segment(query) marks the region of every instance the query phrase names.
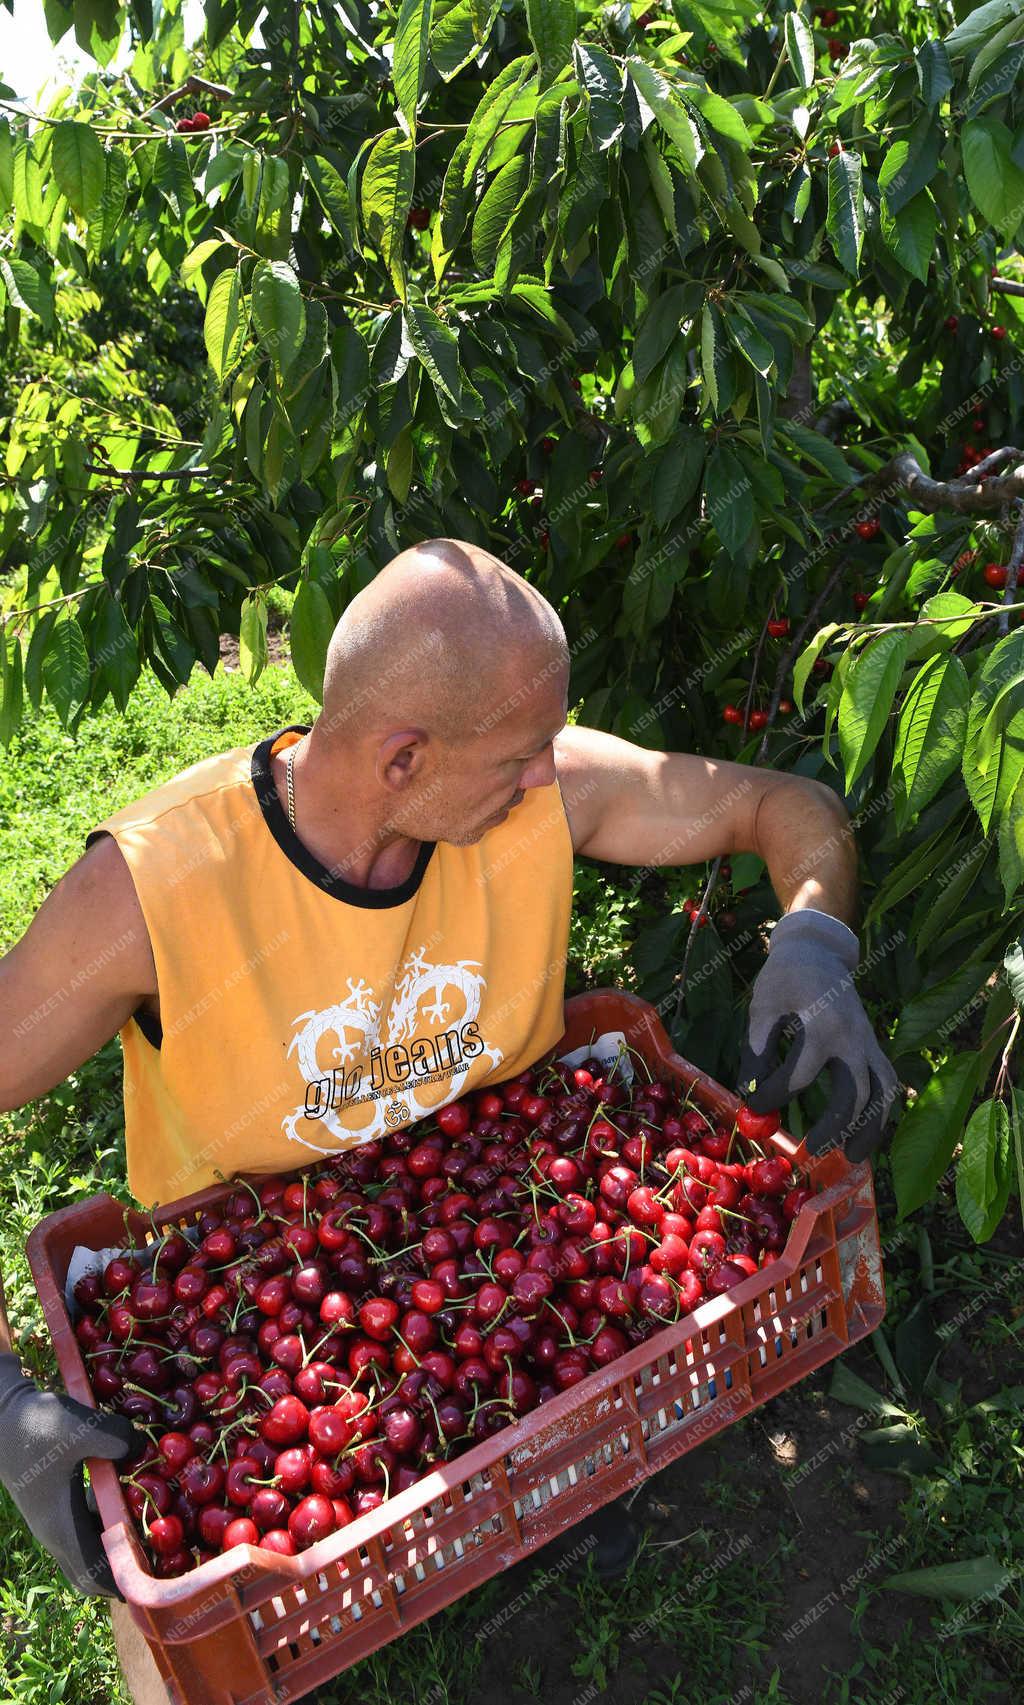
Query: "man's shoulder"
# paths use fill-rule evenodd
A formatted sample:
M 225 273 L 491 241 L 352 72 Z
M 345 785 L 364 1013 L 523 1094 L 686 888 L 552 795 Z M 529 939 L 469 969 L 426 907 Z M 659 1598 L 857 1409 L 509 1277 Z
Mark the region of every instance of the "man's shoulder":
M 204 808 L 219 797 L 244 788 L 247 810 L 256 805 L 256 796 L 250 785 L 253 744 L 228 750 L 197 761 L 113 812 L 87 835 L 87 847 L 99 835 L 142 829 L 159 823 L 168 828 L 192 807 Z

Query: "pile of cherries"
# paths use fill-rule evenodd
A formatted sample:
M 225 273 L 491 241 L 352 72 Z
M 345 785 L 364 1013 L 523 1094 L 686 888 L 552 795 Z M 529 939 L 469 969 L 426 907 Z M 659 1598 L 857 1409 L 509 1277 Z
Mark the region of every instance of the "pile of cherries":
M 158 1577 L 173 1577 L 240 1543 L 292 1556 L 412 1485 L 437 1464 L 484 1440 L 776 1258 L 810 1190 L 797 1183 L 789 1160 L 764 1147 L 779 1121 L 741 1106 L 734 1126 L 714 1120 L 663 1080 L 625 1082 L 593 1057 L 577 1068 L 550 1058 L 499 1087 L 477 1091 L 413 1126 L 360 1146 L 303 1175 L 233 1183 L 189 1232 L 170 1230 L 141 1259 L 127 1252 L 77 1280 L 75 1329 L 97 1400 L 134 1419 L 147 1442 L 118 1469 Z

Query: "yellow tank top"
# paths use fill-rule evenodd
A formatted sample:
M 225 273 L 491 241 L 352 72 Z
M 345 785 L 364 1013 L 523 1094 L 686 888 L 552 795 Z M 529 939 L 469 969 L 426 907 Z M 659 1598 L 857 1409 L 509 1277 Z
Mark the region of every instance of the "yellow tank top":
M 130 869 L 151 942 L 157 971 L 161 1027 L 141 1010 L 122 1028 L 128 1183 L 144 1206 L 167 1202 L 240 1172 L 298 1169 L 425 1116 L 469 1090 L 522 1072 L 560 1039 L 573 872 L 571 837 L 558 784 L 527 790 L 521 803 L 473 846 L 424 842 L 410 877 L 396 888 L 367 890 L 345 883 L 314 857 L 292 831 L 270 774 L 270 755 L 308 731 L 297 724 L 257 744 L 204 759 L 92 828 L 87 845 L 103 832 L 113 835 Z

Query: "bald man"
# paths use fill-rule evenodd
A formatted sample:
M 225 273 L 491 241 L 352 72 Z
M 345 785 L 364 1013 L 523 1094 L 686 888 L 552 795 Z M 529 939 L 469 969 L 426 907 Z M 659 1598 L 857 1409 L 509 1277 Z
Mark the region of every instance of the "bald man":
M 755 1107 L 775 1105 L 829 1066 L 834 1108 L 812 1139 L 844 1142 L 855 1159 L 877 1143 L 896 1085 L 854 989 L 855 852 L 844 807 L 831 790 L 811 780 L 680 753 L 656 753 L 592 729 L 566 726 L 570 658 L 559 617 L 538 591 L 485 550 L 456 540 L 433 540 L 400 553 L 346 609 L 328 648 L 322 711 L 310 728 L 298 724 L 193 766 L 93 828 L 85 851 L 43 903 L 22 940 L 0 962 L 0 1109 L 16 1108 L 52 1089 L 118 1031 L 123 1043 L 128 1185 L 146 1207 L 240 1172 L 270 1172 L 312 1164 L 427 1115 L 470 1089 L 523 1071 L 559 1039 L 575 854 L 636 866 L 689 865 L 742 850 L 762 855 L 784 913 L 755 986 L 741 1077 Z M 114 1592 L 75 1466 L 84 1455 L 123 1455 L 128 1428 L 116 1417 L 100 1429 L 68 1398 L 35 1391 L 10 1354 L 0 1356 L 0 1473 L 31 1527 L 82 1592 Z M 24 1465 L 41 1435 L 57 1437 L 56 1465 L 33 1478 Z M 798 1040 L 780 1060 L 779 1039 L 795 1030 Z

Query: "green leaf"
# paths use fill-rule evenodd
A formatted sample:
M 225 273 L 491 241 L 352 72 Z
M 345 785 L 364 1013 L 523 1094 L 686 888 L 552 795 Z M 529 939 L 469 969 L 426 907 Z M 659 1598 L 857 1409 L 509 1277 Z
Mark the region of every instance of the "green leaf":
M 81 628 L 73 615 L 64 614 L 58 619 L 50 634 L 42 667 L 42 676 L 47 694 L 54 706 L 62 724 L 67 727 L 85 702 L 90 689 L 90 674 L 88 654 Z
M 949 976 L 911 999 L 903 1008 L 891 1042 L 891 1053 L 894 1058 L 917 1051 L 936 1040 L 943 1044 L 951 1028 L 955 1027 L 979 990 L 991 974 L 992 968 L 987 958 L 974 957 L 962 964 Z
M 623 589 L 623 611 L 629 630 L 642 642 L 649 640 L 653 630 L 665 619 L 671 607 L 676 586 L 681 575 L 685 571 L 686 557 L 683 553 L 669 555 L 660 547 L 649 556 L 638 556 L 631 569 Z
M 652 512 L 658 529 L 666 527 L 692 498 L 699 488 L 706 447 L 704 435 L 700 430 L 690 426 L 681 426 L 659 453 L 652 481 Z
M 696 106 L 704 121 L 723 136 L 747 149 L 753 147 L 753 139 L 736 105 L 710 90 L 698 84 L 687 84 L 686 89 L 686 100 Z
M 1001 810 L 998 828 L 999 865 L 1006 904 L 1008 909 L 1024 882 L 1024 770 L 1018 777 L 1012 793 Z
M 889 212 L 894 215 L 932 181 L 938 169 L 943 139 L 942 129 L 932 115 L 925 113 L 920 117 L 907 136 L 899 139 L 888 151 L 878 175 L 878 182 Z
M 318 701 L 322 703 L 324 674 L 328 647 L 334 630 L 335 620 L 326 593 L 316 581 L 303 579 L 299 584 L 291 611 L 289 630 L 292 663 L 301 685 Z
M 865 229 L 865 220 L 861 162 L 859 154 L 844 149 L 840 154 L 829 159 L 827 169 L 828 203 L 826 225 L 837 259 L 844 270 L 853 277 L 857 276 Z
M 526 0 L 526 12 L 528 33 L 538 56 L 540 71 L 539 89 L 543 90 L 553 83 L 561 71 L 570 63 L 576 28 L 576 11 L 574 0 Z
M 360 194 L 363 222 L 370 240 L 378 250 L 391 278 L 397 296 L 404 302 L 406 295 L 403 249 L 407 217 L 411 206 L 415 175 L 415 151 L 411 142 L 394 131 L 390 131 L 374 144 L 367 158 L 362 177 Z
M 829 1397 L 834 1401 L 857 1408 L 866 1413 L 879 1412 L 901 1420 L 904 1412 L 886 1398 L 851 1369 L 843 1358 L 839 1358 L 833 1365 L 833 1372 L 828 1391 Z
M 591 133 L 599 152 L 611 147 L 623 133 L 624 123 L 622 104 L 622 76 L 614 60 L 604 50 L 593 43 L 584 43 L 577 41 L 574 45 L 573 54 L 579 82 L 585 91 L 588 99 Z
M 690 288 L 687 284 L 675 284 L 656 296 L 638 326 L 633 351 L 633 367 L 636 384 L 641 384 L 656 367 L 675 338 L 680 335 L 680 326 Z
M 452 328 L 444 324 L 433 311 L 421 305 L 410 304 L 405 311 L 405 324 L 409 340 L 438 391 L 448 398 L 455 409 L 464 409 L 464 392 L 468 382 L 459 362 L 457 334 Z M 469 385 L 469 391 L 477 397 L 482 406 L 482 401 Z
M 935 108 L 953 86 L 954 77 L 946 46 L 940 41 L 930 40 L 925 42 L 916 50 L 915 61 L 922 100 L 927 108 Z
M 120 711 L 125 711 L 132 690 L 142 671 L 135 633 L 129 624 L 120 600 L 109 595 L 101 606 L 94 634 L 97 662 L 101 665 L 103 676 Z
M 982 743 L 989 713 L 1005 684 L 1019 675 L 1024 659 L 1024 632 L 1018 631 L 998 641 L 984 661 L 970 701 L 962 764 L 964 781 L 984 831 L 988 832 L 994 818 L 998 817 L 1012 796 L 1024 767 L 1024 709 L 1018 710 L 1010 719 L 1001 737 L 988 744 Z
M 488 39 L 502 0 L 459 0 L 432 28 L 430 46 L 430 59 L 442 80 L 448 82 L 457 75 Z
M 303 168 L 332 227 L 350 249 L 355 249 L 355 221 L 347 184 L 341 175 L 330 161 L 315 155 L 307 155 L 303 161 Z
M 1024 30 L 1024 17 L 1019 13 L 993 35 L 989 39 L 976 56 L 972 63 L 967 84 L 969 92 L 973 93 L 986 72 L 1001 56 L 1007 47 L 1016 41 Z M 983 87 L 982 96 L 988 90 Z
M 820 433 L 800 425 L 792 420 L 779 421 L 780 435 L 791 441 L 800 455 L 814 464 L 831 479 L 842 485 L 857 484 L 858 476 L 837 446 Z
M 901 707 L 895 737 L 893 777 L 898 786 L 896 817 L 901 829 L 923 809 L 960 765 L 966 731 L 970 691 L 966 671 L 960 658 L 952 654 L 932 656 L 915 675 Z
M 810 643 L 800 654 L 794 667 L 794 683 L 793 698 L 798 711 L 802 712 L 804 707 L 804 691 L 814 663 L 829 644 L 833 636 L 839 629 L 841 624 L 832 622 L 819 629 Z
M 772 347 L 743 314 L 726 312 L 723 316 L 727 331 L 732 341 L 752 367 L 763 376 L 767 376 L 775 362 L 775 353 Z
M 508 161 L 493 177 L 477 208 L 472 227 L 471 242 L 474 264 L 484 274 L 492 271 L 500 242 L 518 204 L 529 173 L 529 163 L 525 156 L 517 155 Z
M 732 359 L 722 313 L 714 302 L 706 302 L 702 310 L 701 325 L 701 368 L 703 378 L 714 412 L 719 413 L 723 403 L 731 399 L 732 391 L 729 365 Z
M 883 199 L 880 209 L 880 224 L 884 240 L 905 270 L 927 285 L 930 263 L 933 257 L 938 219 L 937 209 L 926 191 L 922 191 L 894 216 Z
M 705 152 L 698 130 L 687 108 L 668 82 L 656 68 L 639 58 L 629 57 L 626 63 L 629 76 L 654 114 L 660 126 L 679 151 L 682 164 L 691 175 Z
M 962 1221 L 975 1242 L 981 1243 L 990 1239 L 1004 1215 L 1011 1180 L 1010 1157 L 1010 1125 L 1007 1107 L 1001 1100 L 987 1100 L 975 1109 L 966 1128 L 956 1176 L 956 1200 Z
M 395 34 L 392 67 L 392 79 L 397 103 L 411 133 L 415 131 L 417 109 L 423 85 L 434 0 L 401 0 Z
M 814 85 L 816 56 L 813 35 L 804 18 L 796 11 L 786 12 L 784 19 L 785 37 L 789 61 L 800 88 L 809 89 Z
M 1006 1567 L 994 1556 L 986 1555 L 894 1574 L 884 1579 L 881 1584 L 885 1589 L 924 1597 L 969 1602 L 982 1598 L 997 1597 L 1014 1578 L 1014 1571 Z
M 218 274 L 209 292 L 204 321 L 204 336 L 209 362 L 219 382 L 233 369 L 240 357 L 245 341 L 245 324 L 241 309 L 241 285 L 237 267 Z
M 7 747 L 21 723 L 23 703 L 23 665 L 20 638 L 16 635 L 12 636 L 11 651 L 8 656 L 6 632 L 0 628 L 0 745 Z
M 305 310 L 298 279 L 288 262 L 260 260 L 253 274 L 251 294 L 253 321 L 261 342 L 269 354 L 278 379 L 282 380 L 302 344 L 305 332 Z
M 930 1198 L 936 1185 L 948 1166 L 961 1135 L 969 1106 L 975 1092 L 982 1065 L 982 1055 L 972 1052 L 951 1056 L 933 1073 L 898 1125 L 891 1145 L 891 1166 L 900 1219 L 904 1219 Z
M 1017 1006 L 1024 1012 L 1024 935 L 1019 940 L 1011 944 L 1006 950 L 1003 960 L 1003 967 L 1008 987 Z
M 243 601 L 241 610 L 239 644 L 239 663 L 241 672 L 250 685 L 254 685 L 268 662 L 267 631 L 268 610 L 265 599 L 259 594 L 248 594 Z
M 718 445 L 712 445 L 707 459 L 704 482 L 706 517 L 712 522 L 725 549 L 735 558 L 740 555 L 754 525 L 754 508 L 749 478 L 740 460 L 733 452 Z
M 870 641 L 853 659 L 839 705 L 838 720 L 839 744 L 844 766 L 846 788 L 848 792 L 874 752 L 885 727 L 902 674 L 907 652 L 907 635 L 899 631 L 888 631 Z
M 90 224 L 101 216 L 106 173 L 104 152 L 99 138 L 88 125 L 74 122 L 61 122 L 54 129 L 52 141 L 52 162 L 54 175 L 71 208 Z
M 949 57 L 958 57 L 982 45 L 1010 17 L 1019 11 L 1018 0 L 986 0 L 986 3 L 976 8 L 944 38 L 944 45 Z
M 172 136 L 158 143 L 146 145 L 155 149 L 153 179 L 178 222 L 182 224 L 187 220 L 195 203 L 195 191 L 186 147 L 178 138 Z
M 21 258 L 13 257 L 9 260 L 0 255 L 0 276 L 6 286 L 11 303 L 48 325 L 52 318 L 52 297 L 48 286 L 34 266 Z
M 973 201 L 986 220 L 996 227 L 1007 243 L 1014 237 L 1024 215 L 1024 169 L 1014 162 L 1014 136 L 998 118 L 990 115 L 967 121 L 960 136 L 965 179 Z
M 6 117 L 0 117 L 0 215 L 5 215 L 14 209 L 14 146 L 10 120 Z
M 41 705 L 44 687 L 43 674 L 43 665 L 51 631 L 57 621 L 57 610 L 43 611 L 32 631 L 25 660 L 24 677 L 24 688 L 33 709 L 38 711 Z

